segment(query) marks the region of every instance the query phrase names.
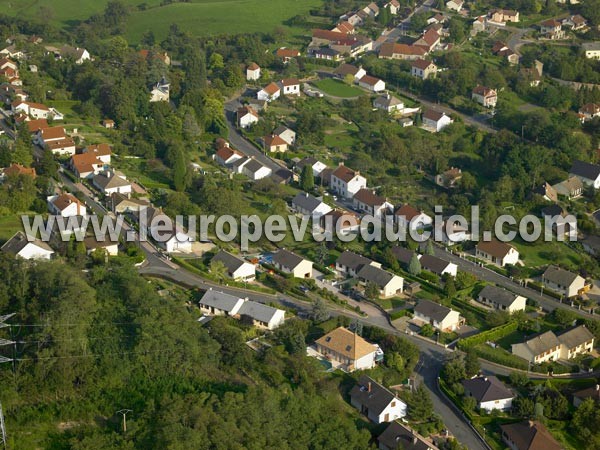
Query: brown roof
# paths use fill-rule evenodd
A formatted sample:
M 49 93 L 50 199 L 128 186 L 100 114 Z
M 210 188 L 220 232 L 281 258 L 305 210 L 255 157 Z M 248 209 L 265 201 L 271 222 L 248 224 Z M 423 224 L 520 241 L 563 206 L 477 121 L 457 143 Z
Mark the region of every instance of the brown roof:
M 35 168 L 31 168 L 25 167 L 19 164 L 13 163 L 3 171 L 5 175 L 28 175 L 34 178 L 36 177 L 36 172 Z
M 347 183 L 348 182 L 352 180 L 355 176 L 360 174 L 360 172 L 354 170 L 344 165 L 340 165 L 332 172 L 332 176 L 333 175 Z
M 478 85 L 473 89 L 472 93 L 478 95 L 484 96 L 492 95 L 496 94 L 496 91 L 490 88 L 484 86 Z
M 581 107 L 579 111 L 580 113 L 585 114 L 593 115 L 598 114 L 600 113 L 600 104 L 590 103 L 588 103 Z
M 253 62 L 246 68 L 249 70 L 253 71 L 261 68 L 254 62 Z
M 360 217 L 353 213 L 345 210 L 334 209 L 323 215 L 321 219 L 322 224 L 326 224 L 327 220 L 326 217 L 331 216 L 332 225 L 338 229 L 342 230 L 346 228 L 350 228 L 356 224 L 360 224 Z
M 52 201 L 53 205 L 59 210 L 62 211 L 70 205 L 74 203 L 78 205 L 78 214 L 80 214 L 80 208 L 85 208 L 82 202 L 76 198 L 76 197 L 69 193 L 63 193 L 65 194 L 60 194 L 57 198 Z
M 264 142 L 266 147 L 276 146 L 281 145 L 287 145 L 287 142 L 277 135 L 268 135 L 264 137 Z
M 75 145 L 74 141 L 69 137 L 67 137 L 67 138 L 56 141 L 51 141 L 53 142 L 46 143 L 46 145 L 50 150 L 67 147 L 74 147 Z
M 365 75 L 359 80 L 361 84 L 362 83 L 368 84 L 370 86 L 374 86 L 380 81 L 382 81 L 380 79 L 369 75 Z
M 492 52 L 495 53 L 496 53 L 507 47 L 507 46 L 504 42 L 500 41 L 496 41 L 493 47 L 492 48 Z
M 291 78 L 287 79 L 282 79 L 281 82 L 282 86 L 290 86 L 299 85 L 300 83 L 300 81 L 298 79 L 294 78 Z
M 321 29 L 313 29 L 312 34 L 313 38 L 315 38 L 332 41 L 337 41 L 351 38 L 348 33 L 344 33 L 332 31 Z
M 364 188 L 362 188 L 354 195 L 354 199 L 355 199 L 367 205 L 372 206 L 376 206 L 381 205 L 386 202 L 385 198 L 375 194 L 373 190 Z
M 421 38 L 423 40 L 427 43 L 430 47 L 439 41 L 440 37 L 439 33 L 435 30 L 434 29 L 430 29 L 425 32 Z
M 242 117 L 248 114 L 252 115 L 258 118 L 258 114 L 255 109 L 250 106 L 243 106 L 237 110 L 237 115 L 238 117 Z
M 103 165 L 103 162 L 97 158 L 97 155 L 92 152 L 78 154 L 71 156 L 71 165 L 79 174 L 86 173 L 94 171 L 94 165 Z
M 496 240 L 492 240 L 488 242 L 482 241 L 477 244 L 477 249 L 494 257 L 499 258 L 504 258 L 510 251 L 513 247 L 506 243 Z
M 408 204 L 404 204 L 403 206 L 396 210 L 395 214 L 396 216 L 405 217 L 406 221 L 411 221 L 412 219 L 422 213 L 420 211 Z
M 316 343 L 321 346 L 331 350 L 352 360 L 357 360 L 364 356 L 376 351 L 376 347 L 365 340 L 356 334 L 343 327 L 339 327 L 317 340 Z
M 354 26 L 348 22 L 346 21 L 344 21 L 337 24 L 336 27 L 340 32 L 345 33 L 352 33 L 354 30 Z
M 111 155 L 112 153 L 110 145 L 105 143 L 100 143 L 102 144 L 93 144 L 86 147 L 85 153 L 92 153 L 97 156 L 102 156 Z
M 31 108 L 32 108 L 49 111 L 49 109 L 46 105 L 39 103 L 18 100 L 13 103 L 13 106 L 17 106 L 21 104 L 26 104 Z
M 542 22 L 541 25 L 545 27 L 560 27 L 561 25 L 561 23 L 554 19 L 549 19 Z
M 418 59 L 414 61 L 413 60 L 412 66 L 415 67 L 416 67 L 422 70 L 425 70 L 430 67 L 433 63 L 434 62 L 422 59 Z
M 272 95 L 279 91 L 280 91 L 280 89 L 278 85 L 276 83 L 272 82 L 265 87 L 263 89 L 267 94 Z
M 281 58 L 285 58 L 298 57 L 300 53 L 298 50 L 285 48 L 279 48 L 276 52 L 276 56 Z
M 61 126 L 55 126 L 53 127 L 43 128 L 40 130 L 41 134 L 41 137 L 45 140 L 60 139 L 64 139 L 66 136 L 65 129 Z
M 395 54 L 414 56 L 424 56 L 427 52 L 423 47 L 412 45 L 393 43 L 385 43 L 380 46 L 379 55 L 386 57 L 391 57 Z
M 442 112 L 437 111 L 432 109 L 427 109 L 423 114 L 423 118 L 431 120 L 436 122 L 440 120 L 445 114 Z
M 226 161 L 232 156 L 235 154 L 239 155 L 241 157 L 243 156 L 240 152 L 230 147 L 223 146 L 218 149 L 216 153 L 217 156 L 224 161 Z
M 34 133 L 41 129 L 46 128 L 48 128 L 48 124 L 46 119 L 35 119 L 37 120 L 32 120 L 28 122 L 27 123 L 28 130 L 30 133 Z
M 500 425 L 503 434 L 507 435 L 509 440 L 513 442 L 519 450 L 562 450 L 561 446 L 541 423 L 536 421 L 524 421 L 516 423 Z

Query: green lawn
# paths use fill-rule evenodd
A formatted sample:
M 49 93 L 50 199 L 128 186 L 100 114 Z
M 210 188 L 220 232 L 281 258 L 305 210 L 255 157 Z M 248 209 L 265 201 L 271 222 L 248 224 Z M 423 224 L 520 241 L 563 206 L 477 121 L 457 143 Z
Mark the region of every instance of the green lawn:
M 578 269 L 582 260 L 582 256 L 569 247 L 564 243 L 555 241 L 549 242 L 540 241 L 528 243 L 518 240 L 512 243 L 520 253 L 520 257 L 527 267 L 536 267 L 548 264 L 549 261 L 567 268 L 571 267 L 575 270 Z
M 297 15 L 308 15 L 309 10 L 320 5 L 323 0 L 194 0 L 184 3 L 176 3 L 160 6 L 161 0 L 124 0 L 131 10 L 126 29 L 126 38 L 131 43 L 137 43 L 145 31 L 153 30 L 158 42 L 165 38 L 171 24 L 176 23 L 180 29 L 195 35 L 209 35 L 269 32 L 287 20 Z M 40 8 L 47 8 L 51 13 L 44 13 L 46 17 L 51 16 L 51 22 L 59 26 L 68 27 L 88 18 L 93 14 L 102 12 L 109 0 L 0 0 L 0 7 L 5 14 L 25 18 L 40 18 Z M 287 29 L 295 34 L 308 32 L 292 28 Z M 145 5 L 145 11 L 139 8 L 140 3 Z
M 346 98 L 356 97 L 364 94 L 363 91 L 356 87 L 350 86 L 339 80 L 331 78 L 320 80 L 314 83 L 315 86 L 327 94 L 337 97 Z
M 22 223 L 20 215 L 13 215 L 0 217 L 0 242 L 6 241 L 11 237 L 18 231 L 23 229 Z

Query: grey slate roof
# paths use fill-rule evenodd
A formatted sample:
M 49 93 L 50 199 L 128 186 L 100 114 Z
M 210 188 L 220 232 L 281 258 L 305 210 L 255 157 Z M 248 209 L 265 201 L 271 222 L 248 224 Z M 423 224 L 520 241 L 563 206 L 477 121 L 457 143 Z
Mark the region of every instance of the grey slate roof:
M 295 166 L 298 171 L 302 171 L 303 167 L 307 165 L 312 166 L 319 161 L 316 158 L 312 157 L 306 157 L 296 163 Z
M 596 385 L 588 388 L 577 391 L 573 394 L 573 396 L 582 400 L 589 398 L 595 399 L 596 401 L 600 401 L 600 385 L 596 384 Z
M 30 242 L 24 232 L 19 231 L 9 239 L 1 248 L 2 251 L 16 255 L 22 250 L 30 243 L 36 246 L 45 250 L 53 252 L 52 248 L 45 242 L 37 238 Z
M 438 322 L 441 322 L 452 310 L 447 307 L 428 300 L 421 299 L 417 305 L 415 306 L 414 311 L 422 315 L 433 319 Z
M 440 258 L 436 257 L 432 255 L 422 255 L 419 260 L 423 269 L 427 270 L 436 274 L 441 275 L 443 271 L 447 268 L 450 263 Z
M 569 286 L 576 280 L 579 275 L 560 268 L 556 266 L 549 266 L 546 270 L 543 275 L 543 279 L 547 280 L 554 283 L 559 284 L 563 286 Z
M 257 172 L 265 166 L 261 163 L 255 159 L 251 159 L 244 167 L 244 169 L 246 169 L 252 173 L 256 173 Z
M 562 333 L 557 336 L 559 341 L 563 344 L 570 349 L 574 348 L 580 345 L 590 341 L 594 339 L 594 335 L 590 331 L 585 325 L 581 325 L 570 329 Z
M 479 298 L 484 298 L 504 306 L 510 307 L 518 296 L 515 294 L 505 289 L 492 285 L 486 285 L 479 294 Z
M 204 306 L 213 307 L 230 313 L 235 307 L 241 299 L 235 296 L 211 289 L 211 290 L 206 291 L 202 298 L 200 299 L 199 304 Z
M 363 375 L 352 389 L 350 395 L 353 400 L 357 400 L 371 412 L 378 415 L 394 400 L 399 401 L 392 392 L 369 377 L 364 375 Z M 369 382 L 370 384 L 370 392 L 369 389 Z
M 409 264 L 412 257 L 415 253 L 412 251 L 408 249 L 402 247 L 396 246 L 392 246 L 391 250 L 393 254 L 398 260 L 401 263 L 405 264 Z
M 560 206 L 555 204 L 542 208 L 541 213 L 542 217 L 547 216 L 551 217 L 558 216 L 562 216 L 564 212 L 563 208 Z
M 347 267 L 351 270 L 356 271 L 363 265 L 368 265 L 372 262 L 370 259 L 363 256 L 347 250 L 345 250 L 338 258 L 336 262 L 339 266 L 340 265 Z
M 539 355 L 550 350 L 551 349 L 560 345 L 559 341 L 555 334 L 551 331 L 546 331 L 548 332 L 543 333 L 524 342 L 524 343 L 530 350 L 533 355 Z
M 584 178 L 591 180 L 596 180 L 600 174 L 600 166 L 582 161 L 578 160 L 575 160 L 569 172 L 571 174 Z
M 242 266 L 245 262 L 244 260 L 233 255 L 221 249 L 210 261 L 218 261 L 222 262 L 224 266 L 225 266 L 229 273 L 233 273 Z
M 369 265 L 365 265 L 358 271 L 357 276 L 365 281 L 374 283 L 378 286 L 383 288 L 391 281 L 394 276 L 393 274 L 375 266 Z
M 437 450 L 437 447 L 425 441 L 424 438 L 406 426 L 398 422 L 395 421 L 390 424 L 378 438 L 378 442 L 388 448 L 394 450 L 427 450 L 431 448 Z
M 94 176 L 93 181 L 98 187 L 104 190 L 117 187 L 122 187 L 130 185 L 129 181 L 128 181 L 113 173 L 110 177 L 103 173 L 100 173 Z
M 301 192 L 296 195 L 292 201 L 292 205 L 302 208 L 304 210 L 310 211 L 311 213 L 323 202 L 310 194 Z
M 280 249 L 277 253 L 273 255 L 273 262 L 280 265 L 285 268 L 292 269 L 298 266 L 304 259 L 301 257 L 285 249 Z
M 273 317 L 277 313 L 278 309 L 273 307 L 269 306 L 253 301 L 245 301 L 239 309 L 238 314 L 248 316 L 256 320 L 261 322 L 268 323 Z
M 469 391 L 478 403 L 505 399 L 515 397 L 514 393 L 508 389 L 505 385 L 494 376 L 489 376 L 485 377 L 479 377 L 462 381 L 465 391 Z

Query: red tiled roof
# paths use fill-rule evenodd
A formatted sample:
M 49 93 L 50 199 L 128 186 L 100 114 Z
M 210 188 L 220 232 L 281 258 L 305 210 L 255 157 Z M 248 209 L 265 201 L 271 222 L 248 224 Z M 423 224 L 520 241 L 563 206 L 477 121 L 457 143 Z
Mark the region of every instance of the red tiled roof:
M 265 87 L 263 89 L 267 94 L 272 95 L 279 91 L 280 91 L 280 89 L 278 85 L 276 83 L 272 82 Z
M 396 54 L 401 55 L 416 56 L 423 56 L 428 52 L 422 47 L 412 45 L 393 43 L 385 43 L 380 46 L 379 55 L 386 57 L 391 57 Z
M 36 177 L 36 172 L 35 168 L 30 168 L 23 166 L 19 164 L 14 163 L 7 167 L 4 171 L 5 175 L 28 175 L 34 178 Z
M 287 142 L 277 135 L 269 135 L 264 137 L 265 146 L 268 147 L 276 146 L 281 145 L 287 145 Z
M 477 244 L 477 249 L 483 252 L 493 256 L 497 258 L 504 258 L 510 251 L 513 247 L 506 243 L 497 240 L 493 240 L 488 242 L 482 241 Z
M 41 136 L 43 140 L 60 139 L 64 139 L 66 136 L 65 129 L 61 126 L 56 126 L 50 127 L 40 129 Z
M 382 81 L 380 79 L 372 76 L 366 75 L 364 75 L 359 81 L 361 82 L 359 83 L 364 83 L 370 86 L 375 86 L 378 82 Z
M 478 95 L 486 97 L 486 96 L 496 94 L 495 90 L 488 88 L 484 86 L 478 85 L 473 89 L 472 93 Z
M 78 209 L 77 210 L 80 214 L 80 208 L 84 208 L 84 204 L 74 196 L 68 193 L 63 193 L 65 194 L 60 194 L 57 198 L 52 201 L 53 205 L 59 210 L 62 211 L 70 205 L 74 203 L 78 205 Z
M 288 58 L 297 57 L 301 54 L 298 50 L 285 48 L 279 48 L 276 52 L 276 56 L 282 58 Z
M 254 62 L 253 62 L 246 68 L 249 70 L 254 71 L 261 68 Z
M 414 61 L 413 60 L 412 66 L 415 67 L 416 67 L 422 70 L 426 70 L 428 68 L 433 64 L 432 61 L 430 61 L 422 59 L 418 59 Z
M 347 182 L 351 181 L 354 177 L 360 174 L 360 172 L 354 170 L 344 165 L 339 165 L 332 173 L 332 175 L 342 180 L 347 183 Z
M 415 208 L 408 204 L 404 204 L 403 206 L 396 210 L 395 215 L 400 217 L 404 217 L 407 221 L 411 221 L 413 218 L 418 216 L 421 212 Z
M 321 29 L 313 29 L 312 34 L 313 38 L 321 39 L 325 40 L 334 41 L 338 41 L 352 38 L 347 34 L 349 33 L 344 33 L 333 31 Z
M 294 78 L 290 78 L 288 79 L 282 79 L 281 82 L 282 86 L 286 87 L 289 86 L 299 85 L 300 83 L 300 81 L 298 79 Z
M 104 156 L 111 155 L 112 153 L 110 145 L 105 143 L 100 143 L 102 144 L 97 144 L 89 145 L 86 149 L 86 153 L 91 153 L 95 155 L 96 156 Z
M 41 129 L 46 128 L 48 128 L 48 124 L 46 119 L 35 119 L 37 120 L 32 120 L 28 122 L 27 123 L 28 130 L 30 133 L 34 133 Z

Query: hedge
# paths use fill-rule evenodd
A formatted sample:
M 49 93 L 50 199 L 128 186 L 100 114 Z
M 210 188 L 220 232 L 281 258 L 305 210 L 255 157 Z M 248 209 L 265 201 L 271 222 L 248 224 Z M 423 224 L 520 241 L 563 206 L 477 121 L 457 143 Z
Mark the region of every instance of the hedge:
M 512 321 L 505 324 L 461 340 L 457 344 L 461 350 L 465 350 L 474 346 L 485 343 L 489 341 L 495 341 L 504 337 L 517 330 L 518 326 L 518 321 Z
M 393 321 L 405 316 L 412 316 L 412 315 L 411 311 L 407 309 L 403 309 L 403 310 L 396 311 L 390 314 L 390 320 Z
M 504 366 L 511 367 L 523 370 L 527 370 L 529 365 L 527 361 L 524 359 L 514 355 L 501 348 L 493 348 L 484 344 L 480 344 L 472 347 L 478 357 Z

